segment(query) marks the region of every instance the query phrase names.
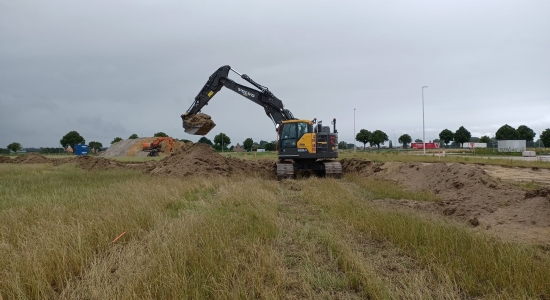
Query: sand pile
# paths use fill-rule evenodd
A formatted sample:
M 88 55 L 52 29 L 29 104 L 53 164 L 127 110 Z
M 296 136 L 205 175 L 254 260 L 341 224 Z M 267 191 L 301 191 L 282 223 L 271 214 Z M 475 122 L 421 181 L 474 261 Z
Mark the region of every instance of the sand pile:
M 44 156 L 34 153 L 30 153 L 25 155 L 14 158 L 12 162 L 15 163 L 27 164 L 42 163 L 51 163 L 52 161 Z
M 8 157 L 0 155 L 0 163 L 12 163 L 12 159 Z
M 158 138 L 154 137 L 143 137 L 145 138 L 131 139 L 123 140 L 113 144 L 107 150 L 100 154 L 100 156 L 110 157 L 117 156 L 147 156 L 147 153 L 143 151 L 143 143 L 150 143 L 154 142 Z M 161 155 L 170 155 L 170 146 L 168 141 L 162 141 L 162 151 Z M 173 145 L 173 151 L 175 151 L 182 147 L 185 143 L 174 140 Z
M 141 139 L 128 139 L 126 140 L 122 140 L 113 144 L 105 151 L 100 155 L 102 156 L 125 156 L 128 149 L 130 147 L 140 140 Z
M 532 242 L 542 242 L 540 230 L 550 230 L 550 210 L 549 191 L 547 187 L 531 191 L 525 191 L 519 186 L 490 176 L 482 167 L 477 165 L 456 163 L 452 164 L 438 163 L 376 163 L 354 159 L 342 159 L 344 173 L 354 172 L 367 176 L 397 182 L 411 190 L 429 190 L 435 193 L 442 201 L 437 203 L 421 203 L 404 199 L 401 204 L 418 209 L 430 211 L 435 211 L 471 226 L 491 230 L 500 235 Z
M 174 156 L 168 157 L 160 161 L 150 172 L 153 175 L 167 175 L 179 177 L 196 176 L 227 176 L 242 173 L 247 173 L 263 175 L 273 175 L 274 166 L 274 161 L 250 161 L 233 158 L 226 158 L 214 151 L 209 145 L 198 143 L 188 147 L 184 147 L 177 151 Z M 271 172 L 266 172 L 269 168 L 271 163 Z

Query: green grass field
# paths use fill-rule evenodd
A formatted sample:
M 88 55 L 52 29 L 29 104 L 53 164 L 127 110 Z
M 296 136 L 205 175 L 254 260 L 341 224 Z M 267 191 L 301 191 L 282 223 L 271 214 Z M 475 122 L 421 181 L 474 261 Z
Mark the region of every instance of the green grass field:
M 401 198 L 405 194 L 419 201 L 440 201 L 436 196 L 428 192 L 411 193 L 396 185 L 355 176 L 347 176 L 341 180 L 313 178 L 282 182 L 250 177 L 218 178 L 159 178 L 128 170 L 84 171 L 71 166 L 0 164 L 0 299 L 240 299 L 244 298 L 281 299 L 305 298 L 314 299 L 521 299 L 550 297 L 550 254 L 536 247 L 506 242 L 477 233 L 449 221 L 388 207 L 375 200 L 382 198 Z M 112 241 L 125 232 L 118 241 Z

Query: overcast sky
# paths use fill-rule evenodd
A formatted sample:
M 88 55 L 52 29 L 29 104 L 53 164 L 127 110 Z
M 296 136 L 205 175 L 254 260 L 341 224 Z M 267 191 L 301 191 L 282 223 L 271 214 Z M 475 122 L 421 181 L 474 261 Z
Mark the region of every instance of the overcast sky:
M 196 141 L 201 137 L 185 134 L 179 116 L 186 111 L 211 74 L 220 66 L 228 65 L 270 89 L 297 118 L 323 120 L 326 126 L 336 117 L 340 141 L 353 142 L 354 129 L 383 130 L 392 140 L 407 132 L 413 139 L 422 138 L 422 86 L 430 86 L 424 90 L 426 140 L 434 140 L 444 128 L 454 132 L 462 125 L 475 136 L 492 135 L 504 124 L 529 126 L 538 133 L 550 127 L 550 1 L 507 0 L 356 1 L 49 1 L 0 0 L 0 147 L 5 148 L 10 142 L 19 142 L 25 147 L 55 147 L 66 133 L 75 129 L 88 141 L 100 141 L 105 147 L 117 136 L 126 139 L 133 133 L 146 137 L 162 131 L 173 137 Z M 250 137 L 256 140 L 276 140 L 274 126 L 261 107 L 228 89 L 222 89 L 203 110 L 218 124 L 207 136 L 211 139 L 220 132 L 226 133 L 234 144 Z M 231 72 L 230 78 L 242 84 L 248 84 Z

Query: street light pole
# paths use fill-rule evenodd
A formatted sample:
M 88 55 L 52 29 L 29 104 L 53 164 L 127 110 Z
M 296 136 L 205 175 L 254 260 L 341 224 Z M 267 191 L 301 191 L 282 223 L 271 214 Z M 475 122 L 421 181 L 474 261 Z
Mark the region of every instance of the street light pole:
M 355 131 L 356 133 L 355 128 L 355 113 L 356 109 L 354 107 L 354 134 L 353 138 L 354 146 L 354 152 L 356 152 L 356 145 L 355 141 L 356 135 Z
M 425 128 L 424 111 L 424 88 L 426 88 L 429 86 L 423 86 L 422 89 L 422 101 L 423 119 L 423 153 L 425 156 L 426 152 L 425 133 Z

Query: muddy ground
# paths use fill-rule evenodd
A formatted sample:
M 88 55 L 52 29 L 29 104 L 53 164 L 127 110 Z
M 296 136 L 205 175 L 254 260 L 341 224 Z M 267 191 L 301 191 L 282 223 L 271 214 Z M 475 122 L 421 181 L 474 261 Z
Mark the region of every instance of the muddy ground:
M 377 203 L 422 213 L 433 214 L 456 221 L 472 228 L 476 231 L 488 232 L 508 239 L 541 245 L 550 246 L 550 171 L 541 169 L 515 168 L 455 163 L 379 163 L 357 159 L 341 159 L 344 174 L 352 174 L 395 182 L 411 191 L 431 190 L 441 201 L 433 202 L 423 202 L 404 199 L 378 199 Z M 190 176 L 229 176 L 239 174 L 245 174 L 275 179 L 275 163 L 271 160 L 254 161 L 222 156 L 207 145 L 187 143 L 181 146 L 173 156 L 169 156 L 159 161 L 149 161 L 145 163 L 124 163 L 100 157 L 87 156 L 64 159 L 50 159 L 37 154 L 30 154 L 12 159 L 0 160 L 0 163 L 51 163 L 55 165 L 74 163 L 86 170 L 115 169 L 137 169 L 154 176 L 169 176 L 183 178 Z M 518 182 L 530 182 L 529 188 Z

